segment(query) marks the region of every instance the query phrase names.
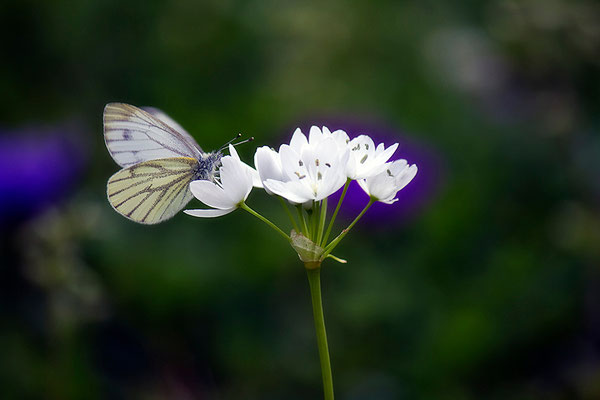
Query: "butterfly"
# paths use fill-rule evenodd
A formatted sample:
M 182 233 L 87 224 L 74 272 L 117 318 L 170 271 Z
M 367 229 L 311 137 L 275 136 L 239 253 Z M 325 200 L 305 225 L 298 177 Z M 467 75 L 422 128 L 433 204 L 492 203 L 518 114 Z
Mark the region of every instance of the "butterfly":
M 112 158 L 123 168 L 109 178 L 107 186 L 107 196 L 110 204 L 120 214 L 133 221 L 144 224 L 156 224 L 171 218 L 185 206 L 193 197 L 189 188 L 189 183 L 195 180 L 215 180 L 222 155 L 220 151 L 205 153 L 189 133 L 162 111 L 155 108 L 139 108 L 125 103 L 110 103 L 105 106 L 103 117 L 105 144 Z

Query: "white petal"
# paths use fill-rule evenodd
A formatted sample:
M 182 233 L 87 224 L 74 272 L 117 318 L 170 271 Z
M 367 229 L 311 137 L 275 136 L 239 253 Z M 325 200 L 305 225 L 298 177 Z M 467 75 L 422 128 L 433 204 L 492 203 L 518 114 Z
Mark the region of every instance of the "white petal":
M 324 186 L 320 190 L 315 199 L 317 202 L 331 195 L 336 192 L 343 187 L 346 181 L 346 175 L 342 173 L 337 173 L 333 178 L 329 178 Z
M 361 180 L 357 180 L 357 182 L 363 191 L 369 196 L 371 196 L 368 185 L 366 181 L 366 179 L 359 179 Z
M 229 209 L 223 209 L 225 210 L 217 209 L 202 209 L 184 210 L 184 214 L 185 213 L 192 216 L 204 218 L 212 218 L 222 216 L 232 212 L 237 208 L 231 208 Z
M 243 162 L 241 160 L 234 146 L 230 144 L 229 145 L 229 151 L 232 158 L 240 162 L 243 166 L 244 170 L 245 168 L 251 176 L 252 178 L 252 182 L 253 186 L 258 188 L 262 188 L 262 183 L 259 176 L 258 172 L 255 169 Z
M 302 161 L 302 165 L 300 165 L 301 159 L 300 155 L 296 151 L 295 149 L 290 146 L 286 145 L 282 145 L 279 152 L 282 169 L 283 177 L 284 177 L 283 181 L 290 180 L 295 180 L 299 179 L 297 172 L 302 176 L 306 172 L 306 167 Z M 304 149 L 304 152 L 311 147 L 306 146 Z
M 408 165 L 407 161 L 403 159 L 399 159 L 401 160 L 396 160 L 389 163 L 387 168 L 390 170 L 392 175 L 395 176 L 399 176 Z
M 396 194 L 397 190 L 394 183 L 394 179 L 387 174 L 387 171 L 384 172 L 377 175 L 372 178 L 368 179 L 369 188 L 371 195 L 381 201 L 389 200 Z
M 248 170 L 252 179 L 252 183 L 253 187 L 259 188 L 263 188 L 262 180 L 261 179 L 258 173 L 255 169 L 248 166 Z
M 316 126 L 312 126 L 310 129 L 309 134 L 308 143 L 312 146 L 318 145 L 323 139 L 324 137 L 322 132 L 321 129 Z
M 301 158 L 304 163 L 308 176 L 311 182 L 315 182 L 317 179 L 317 174 L 318 170 L 317 163 L 318 155 L 317 157 L 316 151 L 321 148 L 321 145 L 317 146 L 310 146 L 305 148 L 302 153 Z
M 261 182 L 268 179 L 283 180 L 282 169 L 279 154 L 267 146 L 264 146 L 257 149 L 254 158 L 254 162 Z
M 355 180 L 361 179 L 363 177 L 359 177 L 357 173 L 357 164 L 355 161 L 355 156 L 354 158 L 353 156 L 349 158 L 347 163 L 346 164 L 346 174 L 348 178 Z
M 305 202 L 309 200 L 313 200 L 313 197 L 307 188 L 299 181 L 292 182 L 292 181 L 285 182 L 270 180 L 264 182 L 265 187 L 272 191 L 274 193 L 288 200 L 297 204 Z
M 389 200 L 390 199 L 384 200 L 378 200 L 381 202 L 385 204 L 392 204 L 398 201 L 398 198 L 396 198 Z
M 301 131 L 298 127 L 293 134 L 289 145 L 291 147 L 299 153 L 303 147 L 307 146 L 308 142 L 306 137 Z M 280 147 L 280 151 L 281 153 L 281 149 Z
M 252 188 L 253 184 L 251 173 L 242 162 L 230 156 L 226 156 L 222 158 L 222 165 L 220 169 L 221 184 L 225 193 L 231 201 L 231 205 L 237 205 L 239 202 L 244 201 Z
M 395 152 L 398 147 L 398 143 L 395 143 L 389 147 L 381 152 L 381 153 L 377 155 L 378 160 L 382 162 L 387 162 L 389 159 Z M 381 151 L 378 145 L 378 152 Z M 381 145 L 383 150 L 383 144 L 380 144 L 380 147 Z
M 416 176 L 418 170 L 417 166 L 413 164 L 413 165 L 404 169 L 400 176 L 396 177 L 396 181 L 395 183 L 398 189 L 399 190 L 403 188 L 409 183 L 413 180 L 412 179 Z
M 341 130 L 337 130 L 332 133 L 332 136 L 338 145 L 342 147 L 347 145 L 349 141 L 349 137 L 347 133 L 345 131 Z
M 205 180 L 198 180 L 190 183 L 190 189 L 193 195 L 199 200 L 210 207 L 221 209 L 228 209 L 234 206 L 229 197 L 225 194 L 224 190 L 215 183 Z
M 235 148 L 232 144 L 229 144 L 228 147 L 230 155 L 235 159 L 237 159 L 238 161 L 242 161 L 241 160 Z

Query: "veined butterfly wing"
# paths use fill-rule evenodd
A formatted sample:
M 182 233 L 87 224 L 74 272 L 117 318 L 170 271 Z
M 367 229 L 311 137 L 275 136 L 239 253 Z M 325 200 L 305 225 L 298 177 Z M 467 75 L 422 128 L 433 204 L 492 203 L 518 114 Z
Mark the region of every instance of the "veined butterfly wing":
M 183 130 L 178 130 L 179 125 L 172 126 L 148 112 L 134 106 L 122 103 L 108 103 L 104 110 L 104 136 L 107 148 L 115 161 L 122 167 L 128 167 L 144 161 L 167 158 L 186 157 L 200 159 L 202 152 L 200 148 L 189 134 Z
M 171 218 L 185 206 L 193 197 L 188 187 L 190 182 L 194 179 L 197 172 L 198 160 L 194 158 L 182 157 L 145 161 L 123 169 L 112 176 L 108 181 L 107 190 L 108 199 L 113 208 L 128 219 L 144 224 L 155 224 Z
M 201 147 L 197 144 L 195 140 L 183 127 L 164 112 L 158 108 L 152 107 L 142 107 L 141 109 L 147 112 L 156 118 L 160 120 L 170 126 L 177 131 L 186 139 L 189 144 L 198 148 L 202 152 Z

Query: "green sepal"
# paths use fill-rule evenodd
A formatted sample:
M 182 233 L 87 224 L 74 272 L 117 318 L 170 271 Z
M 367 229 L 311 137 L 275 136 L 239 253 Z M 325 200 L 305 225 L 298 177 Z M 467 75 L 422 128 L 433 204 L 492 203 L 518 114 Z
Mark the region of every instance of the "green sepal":
M 316 264 L 318 264 L 317 269 L 320 264 L 322 260 L 321 257 L 324 251 L 324 249 L 316 244 L 312 241 L 302 234 L 292 230 L 290 234 L 290 243 L 291 245 L 297 253 L 300 259 L 305 265 L 310 264 L 311 268 L 309 269 L 314 269 Z

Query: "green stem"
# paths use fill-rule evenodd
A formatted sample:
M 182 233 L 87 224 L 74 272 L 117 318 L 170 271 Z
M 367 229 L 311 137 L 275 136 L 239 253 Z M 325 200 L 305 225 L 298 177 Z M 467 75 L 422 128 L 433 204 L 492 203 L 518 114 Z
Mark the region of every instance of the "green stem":
M 320 210 L 318 233 L 316 244 L 320 246 L 322 245 L 322 242 L 325 224 L 327 212 L 327 198 L 326 198 L 324 199 L 323 199 L 320 205 L 321 209 Z
M 322 241 L 322 245 L 326 244 L 332 229 L 333 225 L 346 194 L 348 188 L 351 181 L 351 179 L 347 179 L 341 195 L 334 212 L 330 221 L 326 232 L 324 236 Z
M 360 213 L 352 222 L 349 226 L 340 233 L 330 244 L 326 246 L 322 255 L 321 259 L 325 258 L 345 236 L 372 205 L 374 202 L 378 201 L 372 198 Z
M 303 210 L 303 206 L 300 204 L 296 206 L 302 230 L 302 234 L 303 233 L 305 237 L 309 238 L 309 231 L 305 216 L 305 214 Z
M 310 288 L 313 312 L 317 340 L 322 376 L 325 400 L 333 400 L 334 398 L 332 374 L 324 319 L 321 295 L 320 272 L 320 268 L 314 269 L 307 269 L 307 272 Z
M 248 206 L 243 202 L 238 206 L 242 209 L 248 212 L 259 219 L 264 222 L 281 235 L 288 241 L 290 241 L 290 237 L 272 222 L 255 211 Z
M 316 242 L 318 227 L 318 220 L 320 213 L 319 208 L 319 204 L 315 201 L 312 202 L 311 217 L 311 241 Z
M 296 232 L 300 232 L 299 231 L 296 221 L 288 206 L 284 199 L 281 197 L 277 196 L 280 201 L 281 204 L 289 218 Z

